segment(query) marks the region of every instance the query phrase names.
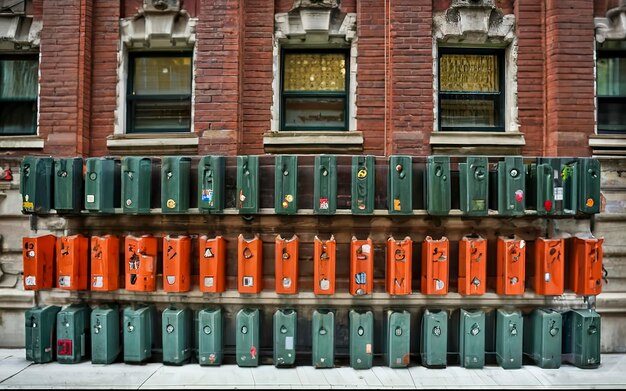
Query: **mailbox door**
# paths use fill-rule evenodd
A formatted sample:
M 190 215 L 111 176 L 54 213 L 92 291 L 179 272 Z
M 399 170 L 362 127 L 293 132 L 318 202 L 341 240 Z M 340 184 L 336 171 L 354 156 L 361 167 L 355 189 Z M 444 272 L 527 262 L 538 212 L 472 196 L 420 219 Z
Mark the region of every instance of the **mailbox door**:
M 351 367 L 355 369 L 368 369 L 372 367 L 373 363 L 373 331 L 374 323 L 372 311 L 358 312 L 354 310 L 350 310 L 349 315 L 350 339 L 349 338 L 350 361 Z
M 525 275 L 525 262 L 526 244 L 524 240 L 517 238 L 504 237 L 500 236 L 497 242 L 497 268 L 496 293 L 503 295 L 521 295 L 524 293 Z
M 352 178 L 351 195 L 352 193 L 351 208 L 353 214 L 372 214 L 374 209 L 375 183 L 375 161 L 373 156 L 352 156 Z
M 350 288 L 350 293 L 357 296 L 371 294 L 373 290 L 373 250 L 374 252 L 372 238 L 365 240 L 357 240 L 354 236 L 351 241 L 351 249 L 350 280 L 349 284 Z
M 80 304 L 73 304 L 58 312 L 57 317 L 57 361 L 60 363 L 77 363 L 89 356 L 90 342 L 90 337 L 89 322 L 91 309 L 86 305 Z
M 203 235 L 198 239 L 199 247 L 199 284 L 201 292 L 225 292 L 225 282 L 226 242 L 224 238 L 220 236 L 210 239 Z
M 443 216 L 449 214 L 451 207 L 451 192 L 450 159 L 448 156 L 429 156 L 427 159 L 426 173 L 425 177 L 426 183 L 426 206 L 428 215 L 438 215 Z
M 467 157 L 465 163 L 459 163 L 460 186 L 459 190 L 460 194 L 460 204 L 461 210 L 464 214 L 474 216 L 486 216 L 488 213 L 488 199 L 489 179 L 488 162 L 487 157 Z
M 580 212 L 587 214 L 595 214 L 600 212 L 600 187 L 601 171 L 599 159 L 587 158 L 579 158 L 579 190 L 578 188 L 579 197 L 578 204 Z
M 189 292 L 191 284 L 191 238 L 187 236 L 172 237 L 168 235 L 163 240 L 163 288 L 165 292 Z
M 551 215 L 555 213 L 555 201 L 554 197 L 555 193 L 554 175 L 554 171 L 550 165 L 545 163 L 540 163 L 530 165 L 530 172 L 528 184 L 531 191 L 530 200 L 536 210 L 538 215 Z
M 564 292 L 564 270 L 565 248 L 563 239 L 553 239 L 537 238 L 535 242 L 535 274 L 533 280 L 535 293 L 543 295 L 562 295 Z
M 385 342 L 386 364 L 392 368 L 398 368 L 407 367 L 410 362 L 410 332 L 411 328 L 410 315 L 409 311 L 396 312 L 388 309 L 386 316 L 385 323 L 385 332 L 384 336 Z
M 297 156 L 280 155 L 275 157 L 275 212 L 278 214 L 295 214 L 297 211 L 297 196 L 298 178 L 297 173 L 298 167 L 297 160 Z
M 563 189 L 563 201 L 562 214 L 571 215 L 575 215 L 579 208 L 579 193 L 580 189 L 579 184 L 581 177 L 579 173 L 580 169 L 580 164 L 577 160 L 571 161 L 565 161 L 565 159 L 561 159 L 561 164 L 560 173 Z M 555 199 L 557 196 L 555 193 Z
M 498 214 L 506 216 L 520 216 L 524 215 L 526 207 L 526 185 L 525 170 L 522 156 L 511 156 L 503 158 L 505 160 L 498 163 Z
M 190 360 L 192 351 L 191 312 L 189 309 L 167 308 L 162 313 L 162 328 L 163 356 L 163 363 L 171 365 L 181 365 Z
M 412 241 L 408 236 L 400 241 L 396 241 L 393 237 L 389 237 L 387 244 L 387 259 L 386 282 L 386 292 L 392 295 L 406 295 L 411 294 L 412 270 Z
M 562 360 L 580 368 L 597 368 L 600 364 L 600 342 L 601 320 L 600 315 L 593 310 L 581 309 L 573 309 L 566 311 L 563 315 L 563 323 L 564 331 L 562 349 Z
M 312 318 L 313 325 L 312 330 L 312 360 L 314 368 L 330 368 L 334 367 L 334 313 L 327 310 L 314 310 Z
M 221 365 L 223 358 L 223 319 L 221 309 L 204 309 L 198 312 L 198 361 L 201 366 L 210 365 Z
M 125 246 L 124 250 L 125 256 L 125 289 L 131 291 L 156 291 L 157 246 L 157 239 L 149 235 L 145 235 L 141 237 L 135 237 L 131 235 L 125 237 Z
M 236 203 L 240 214 L 254 214 L 258 212 L 259 204 L 259 181 L 258 156 L 253 156 L 246 155 L 242 156 L 237 156 L 237 184 Z
M 274 365 L 278 367 L 283 366 L 291 366 L 295 364 L 296 350 L 296 344 L 297 340 L 296 336 L 297 330 L 297 313 L 295 310 L 287 309 L 283 310 L 279 309 L 275 313 L 273 317 L 274 324 L 273 335 L 274 340 L 273 359 Z
M 315 161 L 314 184 L 314 201 L 313 199 L 314 211 L 317 214 L 335 214 L 337 205 L 337 168 L 336 157 L 333 155 L 315 155 Z
M 22 213 L 30 214 L 35 213 L 39 214 L 48 213 L 52 207 L 52 190 L 53 182 L 52 178 L 53 164 L 53 158 L 49 157 L 41 157 L 25 156 L 21 162 L 20 171 L 20 191 L 22 198 Z
M 554 310 L 542 309 L 536 309 L 525 319 L 524 332 L 524 353 L 538 366 L 545 369 L 554 369 L 559 368 L 561 364 L 562 344 L 562 317 L 560 313 Z
M 409 156 L 392 156 L 389 158 L 388 183 L 388 208 L 389 214 L 412 214 L 412 158 Z
M 25 342 L 26 360 L 38 363 L 44 363 L 53 361 L 56 357 L 56 317 L 61 308 L 57 306 L 48 305 L 44 307 L 38 306 L 25 311 Z
M 198 166 L 198 207 L 201 212 L 210 213 L 221 213 L 224 207 L 225 187 L 225 165 L 223 156 L 203 156 L 200 160 Z
M 91 280 L 90 289 L 94 291 L 113 291 L 119 289 L 119 256 L 120 252 L 119 243 L 119 238 L 111 235 L 93 236 L 90 239 L 91 252 L 90 250 L 91 264 Z
M 442 310 L 438 311 L 431 311 L 426 309 L 423 314 L 421 326 L 421 335 L 420 352 L 422 365 L 428 367 L 445 367 L 447 364 L 447 351 L 448 329 L 448 313 Z
M 438 240 L 434 240 L 431 236 L 426 236 L 422 246 L 422 265 L 421 288 L 421 293 L 429 295 L 444 295 L 448 293 L 449 285 L 448 279 L 449 267 L 449 241 L 445 236 Z
M 275 285 L 276 293 L 281 294 L 298 294 L 298 256 L 299 238 L 295 235 L 290 239 L 283 239 L 279 234 L 275 242 Z
M 485 316 L 484 312 L 480 311 L 471 312 L 461 309 L 459 329 L 459 340 L 460 358 L 461 366 L 467 368 L 483 368 L 485 355 Z
M 236 316 L 236 357 L 237 365 L 241 367 L 256 367 L 259 363 L 259 329 L 260 325 L 258 309 L 252 309 L 244 308 L 239 311 Z
M 335 293 L 335 281 L 336 259 L 336 242 L 333 235 L 329 240 L 323 241 L 316 236 L 314 239 L 314 294 L 319 295 L 331 295 Z
M 146 214 L 150 212 L 151 196 L 151 184 L 152 162 L 150 158 L 144 157 L 135 157 L 127 156 L 122 158 L 121 171 L 121 191 L 122 195 L 121 200 L 123 212 L 133 214 Z
M 496 319 L 496 361 L 503 369 L 518 369 L 522 367 L 523 331 L 523 319 L 520 310 L 508 311 L 497 308 Z
M 162 158 L 161 173 L 161 209 L 162 213 L 183 213 L 188 212 L 190 195 L 190 176 L 191 160 L 189 157 L 171 156 Z
M 123 334 L 123 344 L 124 362 L 129 363 L 141 363 L 152 357 L 152 347 L 154 335 L 155 319 L 155 308 L 152 306 L 146 306 L 135 309 L 128 307 L 124 309 Z
M 119 312 L 117 306 L 112 307 L 99 307 L 94 309 L 91 313 L 91 348 L 92 356 L 91 358 L 92 364 L 110 364 L 115 361 L 120 352 L 120 331 Z
M 53 288 L 55 284 L 54 279 L 56 272 L 55 257 L 56 259 L 56 244 L 57 238 L 53 235 L 45 235 L 34 237 L 23 237 L 22 241 L 23 265 L 23 285 L 25 290 L 36 290 Z
M 263 290 L 262 273 L 262 240 L 256 235 L 252 240 L 247 240 L 240 234 L 238 238 L 238 289 L 239 293 L 259 293 Z
M 88 290 L 88 251 L 89 247 L 87 238 L 79 234 L 78 235 L 59 237 L 57 240 L 57 287 L 66 290 Z
M 602 290 L 602 273 L 603 251 L 602 246 L 603 242 L 603 238 L 587 238 L 573 237 L 573 246 L 572 263 L 570 266 L 570 284 L 572 290 L 578 295 L 587 296 L 600 294 Z
M 54 207 L 58 213 L 67 212 L 78 213 L 82 210 L 83 182 L 83 158 L 62 158 L 60 159 L 55 159 L 54 178 Z
M 458 292 L 463 295 L 483 295 L 486 291 L 486 271 L 487 255 L 486 240 L 479 236 L 469 237 L 471 236 L 464 236 L 459 243 L 459 264 L 458 287 Z
M 114 159 L 110 158 L 87 158 L 85 164 L 86 168 L 85 181 L 85 209 L 91 212 L 108 213 L 114 213 L 115 203 L 116 187 L 119 192 L 119 178 L 115 176 L 116 163 Z

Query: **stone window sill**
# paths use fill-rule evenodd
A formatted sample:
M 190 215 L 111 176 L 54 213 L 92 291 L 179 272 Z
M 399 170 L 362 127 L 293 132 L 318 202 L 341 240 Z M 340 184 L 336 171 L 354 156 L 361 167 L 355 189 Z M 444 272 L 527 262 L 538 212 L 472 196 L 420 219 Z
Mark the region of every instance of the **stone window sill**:
M 433 154 L 464 155 L 520 155 L 522 147 L 526 144 L 523 133 L 519 132 L 440 132 L 431 132 L 430 141 Z
M 148 134 L 124 134 L 107 136 L 107 147 L 113 154 L 126 155 L 141 155 L 197 154 L 199 142 L 199 138 L 197 134 L 193 133 L 152 133 Z
M 607 158 L 614 156 L 619 156 L 621 157 L 626 156 L 626 135 L 593 135 L 589 137 L 589 145 L 592 149 L 592 154 L 594 157 Z
M 32 135 L 34 136 L 0 136 L 0 149 L 44 149 L 44 141 L 41 137 Z
M 363 149 L 363 133 L 358 131 L 272 131 L 264 134 L 263 137 L 264 148 L 266 153 L 348 153 L 361 152 Z

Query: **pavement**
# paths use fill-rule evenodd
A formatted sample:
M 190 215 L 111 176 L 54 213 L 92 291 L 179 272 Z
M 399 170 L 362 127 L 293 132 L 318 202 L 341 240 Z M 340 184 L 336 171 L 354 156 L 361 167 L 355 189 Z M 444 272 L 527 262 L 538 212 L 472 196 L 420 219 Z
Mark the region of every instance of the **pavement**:
M 150 363 L 139 365 L 116 363 L 109 365 L 94 365 L 89 360 L 76 364 L 60 364 L 56 362 L 37 364 L 26 361 L 24 349 L 0 349 L 0 389 L 25 388 L 143 389 L 178 389 L 187 388 L 210 389 L 299 389 L 362 388 L 376 389 L 387 388 L 418 388 L 441 389 L 445 388 L 492 389 L 527 389 L 531 388 L 550 389 L 626 389 L 626 354 L 602 354 L 601 365 L 595 369 L 582 369 L 565 364 L 558 369 L 542 369 L 536 366 L 525 365 L 520 369 L 506 370 L 496 366 L 486 366 L 482 369 L 467 369 L 455 366 L 439 369 L 430 369 L 417 365 L 400 369 L 378 366 L 365 370 L 357 370 L 345 366 L 326 369 L 316 369 L 311 366 L 300 366 L 292 368 L 277 368 L 272 365 L 263 365 L 253 368 L 243 368 L 236 365 L 224 365 L 217 367 L 202 367 L 197 364 L 189 364 L 181 366 L 167 366 L 160 363 Z

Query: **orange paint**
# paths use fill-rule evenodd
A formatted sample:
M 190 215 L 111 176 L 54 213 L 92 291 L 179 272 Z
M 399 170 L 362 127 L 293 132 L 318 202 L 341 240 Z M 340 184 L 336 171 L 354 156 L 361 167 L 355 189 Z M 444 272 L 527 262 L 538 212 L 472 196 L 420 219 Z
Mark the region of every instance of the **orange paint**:
M 260 293 L 263 287 L 262 278 L 262 241 L 256 234 L 253 239 L 247 240 L 240 234 L 238 238 L 238 289 L 239 293 Z
M 362 295 L 371 294 L 373 291 L 373 243 L 371 238 L 364 240 L 358 240 L 354 237 L 352 237 L 351 244 L 351 251 L 349 284 L 350 294 L 355 295 Z
M 533 280 L 533 287 L 536 294 L 545 295 L 562 295 L 564 292 L 564 270 L 565 248 L 563 239 L 553 239 L 537 238 L 535 241 L 535 274 Z
M 199 243 L 199 281 L 200 291 L 205 292 L 211 292 L 216 293 L 225 291 L 225 265 L 226 241 L 221 235 L 209 240 L 206 236 L 201 236 L 198 241 Z
M 464 236 L 459 243 L 459 265 L 458 288 L 459 294 L 466 295 L 483 295 L 486 291 L 486 278 L 487 248 L 487 240 L 478 235 Z
M 319 295 L 331 295 L 335 293 L 336 252 L 336 242 L 333 235 L 328 241 L 322 241 L 316 236 L 314 240 L 314 294 Z
M 386 292 L 392 295 L 406 295 L 411 294 L 412 284 L 412 241 L 409 236 L 400 241 L 396 241 L 393 237 L 389 237 L 387 244 L 387 258 L 386 281 Z
M 124 255 L 125 253 L 125 289 L 129 291 L 156 291 L 157 249 L 158 243 L 157 238 L 150 235 L 144 235 L 140 237 L 130 236 L 125 237 Z
M 433 240 L 431 236 L 426 236 L 422 246 L 422 266 L 421 289 L 422 294 L 433 295 L 444 295 L 448 293 L 449 287 L 449 240 L 444 236 L 438 240 Z
M 283 239 L 280 235 L 276 238 L 275 245 L 275 285 L 276 293 L 281 294 L 294 294 L 298 293 L 298 254 L 299 238 L 295 235 L 290 239 Z
M 165 292 L 187 292 L 190 290 L 191 274 L 191 238 L 187 236 L 170 237 L 169 235 L 163 238 L 163 288 Z
M 570 287 L 575 294 L 584 296 L 597 295 L 601 293 L 602 289 L 602 284 L 603 238 L 585 238 L 573 237 L 570 270 Z
M 77 235 L 59 237 L 57 240 L 57 287 L 66 290 L 88 290 L 88 250 L 89 252 L 88 238 L 79 234 Z
M 496 293 L 503 295 L 522 295 L 524 292 L 525 279 L 526 241 L 516 238 L 509 238 L 500 236 L 497 240 L 497 262 Z
M 54 287 L 55 266 L 56 252 L 56 242 L 57 238 L 53 235 L 45 235 L 34 237 L 23 237 L 22 241 L 23 263 L 23 284 L 25 290 L 32 290 L 49 289 Z
M 90 285 L 92 291 L 113 291 L 119 289 L 119 238 L 111 235 L 93 236 L 90 238 L 91 254 L 91 281 Z

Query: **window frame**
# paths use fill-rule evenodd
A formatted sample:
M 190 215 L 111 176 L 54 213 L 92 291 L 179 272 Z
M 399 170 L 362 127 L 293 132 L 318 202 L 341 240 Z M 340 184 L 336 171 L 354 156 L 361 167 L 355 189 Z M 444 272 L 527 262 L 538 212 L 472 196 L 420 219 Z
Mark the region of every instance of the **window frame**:
M 6 99 L 0 96 L 0 104 L 4 104 L 6 102 L 16 102 L 31 103 L 35 108 L 33 113 L 31 126 L 28 132 L 0 132 L 0 137 L 5 136 L 30 136 L 37 135 L 37 126 L 39 111 L 38 103 L 39 97 L 39 54 L 37 53 L 22 53 L 18 54 L 0 54 L 0 62 L 22 60 L 27 60 L 35 62 L 37 66 L 37 76 L 36 87 L 37 91 L 34 98 L 10 99 Z
M 598 47 L 596 51 L 596 71 L 597 73 L 597 63 L 599 59 L 606 58 L 624 58 L 626 61 L 626 48 L 606 48 Z M 623 102 L 625 108 L 626 106 L 626 94 L 618 96 L 606 95 L 599 95 L 599 81 L 596 73 L 596 96 L 597 101 L 596 114 L 599 117 L 601 102 L 613 103 L 614 102 Z M 611 130 L 603 129 L 599 120 L 597 120 L 597 134 L 600 135 L 620 135 L 618 136 L 626 135 L 626 123 L 622 125 L 624 129 L 618 130 Z M 626 77 L 625 73 L 624 77 Z

